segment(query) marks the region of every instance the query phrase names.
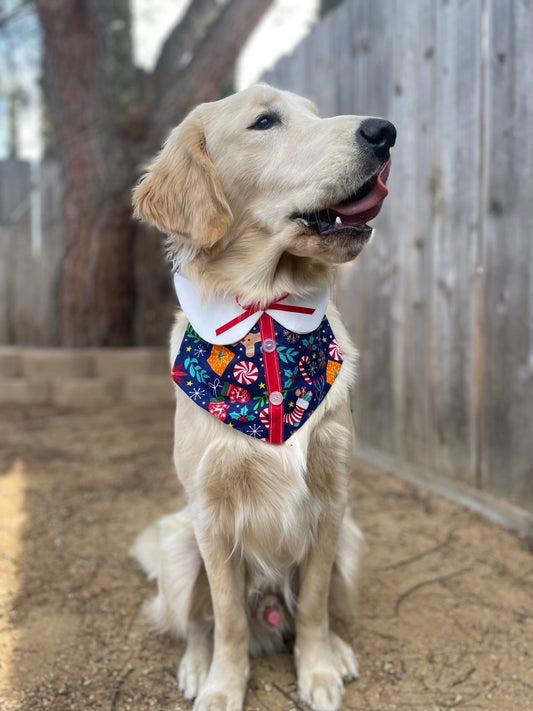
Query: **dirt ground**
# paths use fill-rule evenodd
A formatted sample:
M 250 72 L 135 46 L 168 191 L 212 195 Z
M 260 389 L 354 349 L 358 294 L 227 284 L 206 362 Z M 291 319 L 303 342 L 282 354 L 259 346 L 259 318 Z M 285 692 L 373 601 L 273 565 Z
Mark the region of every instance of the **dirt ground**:
M 139 617 L 139 606 L 154 589 L 128 559 L 128 548 L 138 532 L 154 518 L 179 506 L 179 491 L 171 463 L 172 412 L 167 408 L 119 408 L 98 412 L 80 412 L 35 407 L 0 409 L 0 708 L 4 711 L 156 709 L 174 711 L 192 708 L 181 698 L 174 676 L 183 648 L 172 639 L 150 636 Z M 355 645 L 361 668 L 361 678 L 347 686 L 344 709 L 355 711 L 470 709 L 517 711 L 533 708 L 533 544 L 444 499 L 367 466 L 355 466 L 352 489 L 353 509 L 366 537 L 361 588 L 356 624 L 337 624 L 338 631 Z M 297 698 L 292 658 L 288 654 L 253 661 L 246 710 L 281 711 L 304 708 Z

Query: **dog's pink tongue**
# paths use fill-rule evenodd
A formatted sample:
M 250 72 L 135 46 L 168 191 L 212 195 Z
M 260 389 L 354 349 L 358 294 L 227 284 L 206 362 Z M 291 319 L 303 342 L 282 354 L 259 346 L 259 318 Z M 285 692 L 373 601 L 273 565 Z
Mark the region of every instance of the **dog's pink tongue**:
M 340 217 L 343 225 L 358 226 L 364 224 L 375 217 L 379 213 L 382 204 L 388 193 L 386 182 L 390 172 L 391 162 L 390 158 L 382 168 L 371 191 L 363 198 L 352 203 L 344 204 L 339 204 L 331 207 L 330 210 Z
M 275 607 L 267 606 L 264 610 L 263 616 L 266 623 L 274 627 L 278 627 L 281 623 L 281 613 Z

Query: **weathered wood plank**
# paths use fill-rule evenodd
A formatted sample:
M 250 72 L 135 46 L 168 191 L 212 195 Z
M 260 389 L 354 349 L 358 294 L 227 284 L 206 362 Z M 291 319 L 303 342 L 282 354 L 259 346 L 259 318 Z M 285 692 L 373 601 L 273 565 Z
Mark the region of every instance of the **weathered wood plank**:
M 352 55 L 353 37 L 353 26 L 351 20 L 351 14 L 353 6 L 353 2 L 344 2 L 331 16 L 331 32 L 334 70 L 332 79 L 336 84 L 336 102 L 333 113 L 340 114 L 352 114 L 357 111 L 354 103 L 353 78 L 354 63 Z
M 40 167 L 40 178 L 39 182 L 41 213 L 41 252 L 40 256 L 41 270 L 41 279 L 40 283 L 42 304 L 42 344 L 50 346 L 59 345 L 60 334 L 59 330 L 58 301 L 60 272 L 64 251 L 64 238 L 62 224 L 62 205 L 64 189 L 60 166 L 56 161 L 44 160 Z
M 302 42 L 295 48 L 291 54 L 283 58 L 280 68 L 280 79 L 282 88 L 307 96 L 309 89 L 309 76 L 311 69 L 308 63 L 308 57 L 309 49 L 306 42 Z
M 392 11 L 397 25 L 401 24 L 403 31 L 393 38 L 391 104 L 388 116 L 397 126 L 399 138 L 393 153 L 393 166 L 390 184 L 391 192 L 384 210 L 384 224 L 379 227 L 393 235 L 391 250 L 394 256 L 395 288 L 390 307 L 392 316 L 393 358 L 391 373 L 394 397 L 393 443 L 395 455 L 407 461 L 426 465 L 431 459 L 431 422 L 429 369 L 431 359 L 430 336 L 429 292 L 431 280 L 432 238 L 432 222 L 430 192 L 435 140 L 434 125 L 435 103 L 433 99 L 435 79 L 435 4 L 406 3 L 397 0 Z
M 30 175 L 30 163 L 11 159 L 0 163 L 0 222 L 2 226 L 2 260 L 6 262 L 3 271 L 4 283 L 1 288 L 5 299 L 0 310 L 0 319 L 2 323 L 0 330 L 5 343 L 14 343 L 25 342 L 33 330 L 34 317 L 28 318 L 27 309 L 28 302 L 27 291 L 33 289 L 31 254 L 31 239 L 29 215 Z
M 367 114 L 369 110 L 364 108 L 368 100 L 367 77 L 367 57 L 369 49 L 371 45 L 371 39 L 369 35 L 368 18 L 370 4 L 369 0 L 354 0 L 349 7 L 349 17 L 352 28 L 352 39 L 351 56 L 353 63 L 353 95 L 354 109 L 351 110 L 358 114 Z
M 375 239 L 365 249 L 355 264 L 353 279 L 356 306 L 354 330 L 355 341 L 361 352 L 359 384 L 354 395 L 355 420 L 359 438 L 377 448 L 394 451 L 395 410 L 392 373 L 394 358 L 393 314 L 392 309 L 397 288 L 397 234 L 391 222 L 391 205 L 386 203 L 383 212 L 373 223 L 377 229 Z M 357 113 L 363 116 L 390 116 L 392 80 L 392 36 L 394 24 L 386 20 L 394 10 L 392 2 L 382 3 L 363 2 L 358 9 L 356 44 L 357 48 L 356 61 L 361 65 L 357 75 Z M 396 178 L 391 177 L 392 187 Z
M 39 331 L 40 297 L 39 281 L 32 249 L 30 193 L 30 187 L 28 182 L 28 191 L 25 198 L 21 201 L 16 219 L 10 227 L 14 259 L 13 266 L 13 290 L 14 336 L 16 344 L 25 345 L 40 345 Z
M 460 3 L 442 3 L 437 18 L 437 34 L 436 129 L 440 144 L 438 150 L 440 170 L 435 176 L 434 187 L 436 191 L 432 293 L 433 327 L 433 358 L 434 464 L 443 475 L 476 484 L 476 432 L 475 399 L 476 368 L 475 355 L 475 278 L 478 245 L 481 106 L 480 102 L 481 70 L 481 0 L 464 0 Z
M 485 244 L 484 273 L 483 407 L 484 411 L 481 450 L 483 487 L 524 507 L 533 508 L 533 253 L 532 249 L 533 217 L 531 198 L 533 191 L 533 98 L 530 81 L 533 74 L 533 55 L 530 48 L 533 31 L 533 8 L 530 2 L 514 0 L 505 3 L 489 0 L 488 60 L 486 70 L 487 89 L 485 147 L 486 187 L 483 220 L 483 232 Z
M 331 16 L 321 23 L 313 31 L 311 38 L 313 45 L 312 72 L 310 79 L 311 98 L 317 104 L 321 116 L 326 117 L 335 114 L 336 95 L 335 69 L 333 65 L 333 54 L 331 24 Z
M 14 338 L 13 323 L 11 311 L 12 275 L 13 275 L 12 252 L 12 234 L 8 226 L 3 226 L 0 222 L 0 345 L 5 345 L 14 343 Z
M 0 162 L 0 224 L 13 224 L 21 213 L 24 201 L 28 193 L 30 182 L 30 167 L 29 163 L 15 159 L 10 159 Z

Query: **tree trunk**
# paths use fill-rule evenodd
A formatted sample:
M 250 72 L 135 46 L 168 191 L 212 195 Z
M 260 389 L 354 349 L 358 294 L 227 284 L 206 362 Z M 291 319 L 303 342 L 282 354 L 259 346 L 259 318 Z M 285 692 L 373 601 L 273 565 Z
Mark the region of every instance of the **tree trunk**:
M 133 166 L 127 146 L 116 125 L 120 110 L 113 91 L 115 83 L 110 75 L 106 28 L 90 2 L 79 0 L 50 1 L 38 0 L 37 6 L 44 35 L 44 87 L 62 166 L 65 189 L 63 212 L 66 244 L 60 287 L 61 340 L 66 345 L 123 345 L 131 342 L 133 284 L 132 277 L 132 227 L 129 216 L 129 188 Z
M 133 225 L 130 210 L 130 189 L 143 162 L 159 145 L 167 132 L 197 103 L 215 98 L 218 89 L 231 74 L 242 43 L 272 0 L 193 0 L 180 25 L 172 31 L 165 43 L 155 71 L 144 84 L 144 95 L 132 59 L 128 0 L 36 0 L 44 41 L 44 89 L 65 184 L 64 219 L 66 246 L 60 286 L 60 332 L 63 345 L 126 345 L 132 343 L 134 307 Z

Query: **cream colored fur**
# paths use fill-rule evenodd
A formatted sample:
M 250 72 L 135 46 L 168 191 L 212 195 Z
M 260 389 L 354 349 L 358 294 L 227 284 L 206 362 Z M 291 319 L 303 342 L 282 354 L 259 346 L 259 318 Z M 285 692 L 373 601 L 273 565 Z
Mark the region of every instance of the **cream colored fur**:
M 354 444 L 348 393 L 355 378 L 356 352 L 332 303 L 327 314 L 345 361 L 327 397 L 304 425 L 284 444 L 272 445 L 231 430 L 176 389 L 174 462 L 188 502 L 183 510 L 162 519 L 140 535 L 131 551 L 150 579 L 157 579 L 159 594 L 144 607 L 151 624 L 159 631 L 170 631 L 188 642 L 177 677 L 185 697 L 196 698 L 194 711 L 241 711 L 249 669 L 248 654 L 276 652 L 294 644 L 300 698 L 317 711 L 334 711 L 342 706 L 343 680 L 357 677 L 357 663 L 351 648 L 329 629 L 329 609 L 338 608 L 352 615 L 360 534 L 347 509 L 347 485 Z M 341 201 L 366 181 L 371 167 L 353 139 L 362 117 L 350 116 L 320 119 L 307 99 L 259 85 L 215 103 L 200 106 L 176 128 L 134 192 L 135 214 L 165 230 L 170 258 L 203 294 L 238 295 L 246 302 L 267 303 L 287 292 L 302 295 L 319 285 L 332 283 L 335 264 L 355 258 L 365 243 L 356 239 L 323 239 L 293 217 L 295 212 L 308 212 Z M 179 312 L 171 337 L 170 357 L 173 363 L 188 320 Z M 262 609 L 274 601 L 282 611 L 282 625 L 275 629 L 263 622 Z M 281 123 L 267 131 L 250 130 L 259 115 L 275 111 Z

